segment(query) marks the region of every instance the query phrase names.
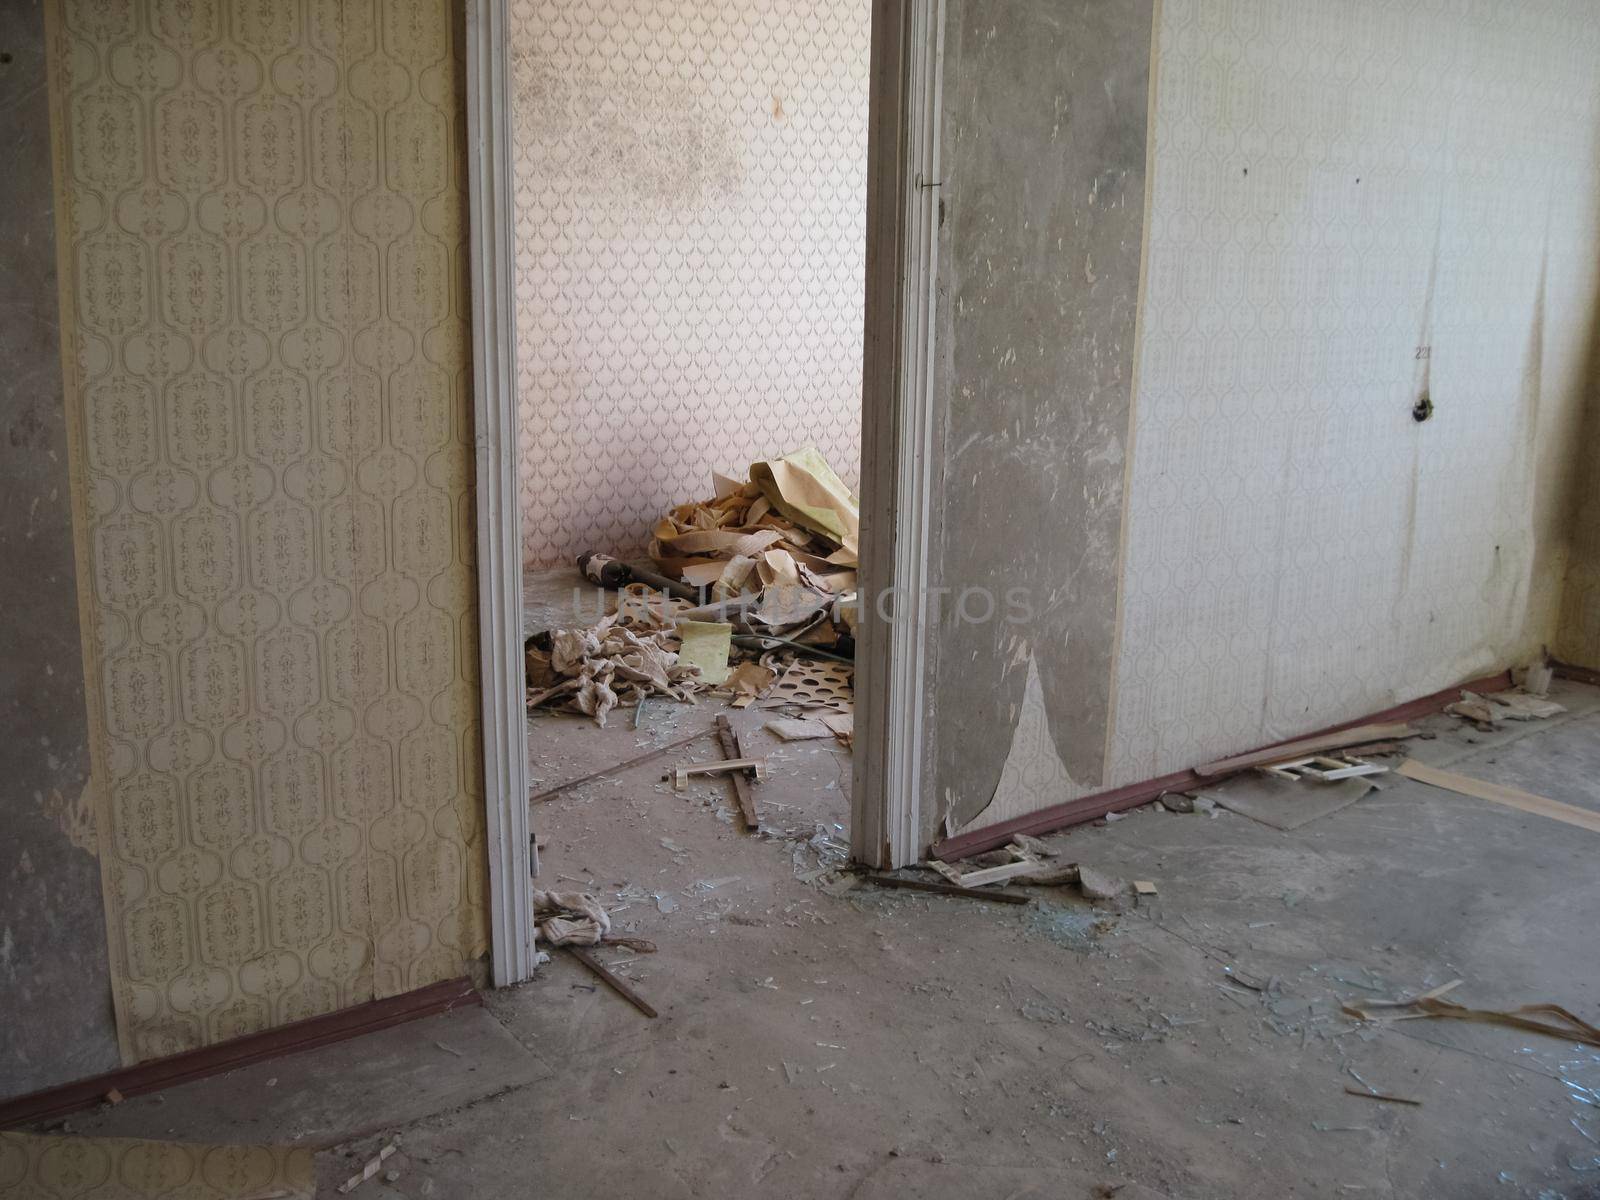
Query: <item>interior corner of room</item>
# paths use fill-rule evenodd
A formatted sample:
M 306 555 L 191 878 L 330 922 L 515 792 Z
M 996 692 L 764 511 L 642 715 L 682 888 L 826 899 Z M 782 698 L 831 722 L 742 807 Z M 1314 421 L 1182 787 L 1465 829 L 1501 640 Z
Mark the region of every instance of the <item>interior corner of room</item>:
M 1586 1196 L 1600 1165 L 1600 1019 L 1591 945 L 1600 813 L 1600 85 L 1600 17 L 1569 0 L 1494 6 L 1268 0 L 818 0 L 287 0 L 272 4 L 0 0 L 0 105 L 10 137 L 0 228 L 0 816 L 0 1197 L 616 1196 L 1193 1195 Z

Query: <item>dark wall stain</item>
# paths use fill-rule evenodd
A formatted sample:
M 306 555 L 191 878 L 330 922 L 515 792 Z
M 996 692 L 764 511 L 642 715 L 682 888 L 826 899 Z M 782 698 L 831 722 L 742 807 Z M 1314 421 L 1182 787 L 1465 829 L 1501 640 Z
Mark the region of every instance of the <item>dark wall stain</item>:
M 940 246 L 938 395 L 944 448 L 933 582 L 951 588 L 1022 589 L 1032 613 L 1019 621 L 965 622 L 955 604 L 944 602 L 934 636 L 929 696 L 936 697 L 923 808 L 925 834 L 932 837 L 949 801 L 958 825 L 988 805 L 1009 749 L 1031 654 L 1037 659 L 1054 744 L 1074 782 L 1094 786 L 1102 780 L 1112 681 L 1120 538 L 1143 224 L 1152 4 L 1149 0 L 1018 0 L 1002 5 L 950 0 L 947 17 L 941 176 L 946 211 Z
M 0 1098 L 113 1069 L 119 1062 L 111 1004 L 99 867 L 84 798 L 89 762 L 60 357 L 43 12 L 38 0 L 0 0 L 0 25 L 10 59 L 0 64 L 0 137 L 5 165 L 0 192 L 0 431 L 0 687 L 0 930 Z

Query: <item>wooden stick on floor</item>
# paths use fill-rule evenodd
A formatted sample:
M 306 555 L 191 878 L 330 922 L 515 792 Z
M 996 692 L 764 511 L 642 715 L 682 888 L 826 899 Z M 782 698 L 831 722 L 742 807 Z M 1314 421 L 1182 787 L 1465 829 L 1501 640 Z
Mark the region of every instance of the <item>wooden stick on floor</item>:
M 955 884 L 911 879 L 887 875 L 869 874 L 865 877 L 868 882 L 880 887 L 904 889 L 977 900 L 1017 905 L 1029 904 L 1032 899 L 1029 895 L 1017 892 L 964 887 Z
M 555 786 L 530 796 L 529 803 L 541 802 L 583 784 L 605 776 L 609 776 L 656 759 L 713 732 L 713 729 L 705 729 L 661 746 L 640 755 Z
M 751 832 L 759 830 L 760 820 L 755 804 L 750 782 L 751 770 L 738 770 L 730 775 L 745 828 Z M 737 733 L 726 715 L 717 715 L 714 726 L 722 753 L 725 760 L 738 760 L 744 758 Z
M 584 947 L 573 945 L 564 947 L 583 965 L 603 983 L 631 1004 L 648 1018 L 657 1018 L 658 1012 L 628 985 L 599 961 Z

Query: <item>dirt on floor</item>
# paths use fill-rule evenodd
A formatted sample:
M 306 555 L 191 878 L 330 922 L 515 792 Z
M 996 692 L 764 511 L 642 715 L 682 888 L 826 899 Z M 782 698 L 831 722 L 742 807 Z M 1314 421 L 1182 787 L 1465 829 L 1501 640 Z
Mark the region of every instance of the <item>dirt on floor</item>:
M 712 740 L 534 806 L 544 887 L 589 889 L 624 931 L 656 942 L 655 954 L 602 951 L 661 1014 L 647 1020 L 560 951 L 529 985 L 488 994 L 486 1010 L 469 1010 L 135 1100 L 74 1120 L 80 1131 L 223 1141 L 292 1139 L 328 1148 L 317 1159 L 326 1192 L 393 1139 L 399 1149 L 355 1195 L 373 1197 L 1048 1197 L 1519 1197 L 1600 1198 L 1600 1049 L 1511 1029 L 1432 1019 L 1367 1024 L 1340 1008 L 1463 979 L 1451 996 L 1478 1008 L 1556 1002 L 1593 1021 L 1600 1012 L 1597 834 L 1390 775 L 1360 802 L 1287 833 L 1229 812 L 1177 814 L 1153 807 L 1047 838 L 1063 859 L 1157 884 L 1156 896 L 1091 905 L 1072 888 L 1038 888 L 1024 908 L 843 885 L 824 868 L 847 826 L 850 754 L 832 740 L 782 744 L 758 728 L 768 713 L 736 713 L 751 751 L 771 756 L 774 776 L 758 788 L 768 834 L 743 832 L 724 782 L 697 783 L 681 794 L 660 778 L 673 762 L 718 758 Z M 1600 691 L 1560 684 L 1566 715 L 1483 734 L 1454 717 L 1429 718 L 1409 753 L 1429 763 L 1600 811 Z M 604 731 L 576 718 L 539 717 L 531 727 L 541 789 L 710 725 L 719 703 L 616 715 Z

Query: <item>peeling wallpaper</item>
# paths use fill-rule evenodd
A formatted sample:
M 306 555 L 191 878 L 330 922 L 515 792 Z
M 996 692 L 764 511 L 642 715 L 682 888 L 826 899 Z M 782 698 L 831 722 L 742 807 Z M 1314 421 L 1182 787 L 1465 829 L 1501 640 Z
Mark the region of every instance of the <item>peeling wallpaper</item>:
M 1120 577 L 1120 626 L 1104 761 L 1075 738 L 1083 719 L 1047 685 L 1078 639 L 1101 637 L 1104 596 L 1085 593 L 1057 643 L 1034 642 L 1052 745 L 1070 779 L 1027 794 L 1011 786 L 970 825 L 976 827 L 1368 713 L 1516 662 L 1556 636 L 1574 490 L 1594 473 L 1577 448 L 1594 373 L 1591 352 L 1600 270 L 1600 21 L 1578 0 L 1298 3 L 1281 0 L 1163 0 L 1157 16 L 1146 253 Z M 1593 519 L 1573 545 L 1565 629 L 1597 628 Z M 1022 688 L 1027 662 L 1005 633 L 988 652 L 1008 665 L 1002 696 Z M 989 753 L 981 777 L 963 783 L 969 809 L 983 808 L 1002 773 Z M 1013 700 L 999 749 L 1040 740 Z M 1010 541 L 1011 557 L 1024 560 L 1055 532 L 1029 529 Z M 1068 501 L 1061 525 L 1096 510 L 1091 494 Z M 1435 415 L 1418 424 L 1411 408 L 1426 392 Z M 1063 390 L 1060 405 L 1082 406 L 1082 395 Z
M 750 462 L 814 443 L 853 489 L 859 478 L 870 0 L 511 0 L 517 349 L 524 554 L 530 567 L 569 563 L 585 549 L 640 555 L 654 521 L 671 505 L 709 494 L 711 470 L 742 471 Z
M 98 826 L 116 1010 L 125 1061 L 170 1054 L 461 975 L 485 947 L 484 861 L 479 753 L 472 477 L 459 49 L 449 0 L 61 0 L 53 17 L 53 124 L 57 132 L 69 416 L 77 430 L 78 525 L 86 556 Z

